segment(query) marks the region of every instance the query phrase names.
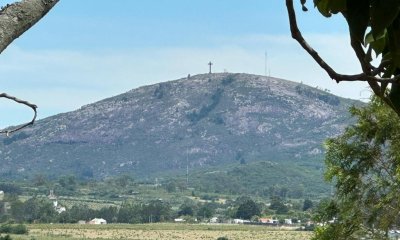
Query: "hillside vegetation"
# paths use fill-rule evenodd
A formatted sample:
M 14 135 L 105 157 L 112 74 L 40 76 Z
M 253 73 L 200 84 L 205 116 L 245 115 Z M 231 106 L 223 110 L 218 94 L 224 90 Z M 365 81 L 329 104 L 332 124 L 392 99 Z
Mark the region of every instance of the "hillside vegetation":
M 221 174 L 207 173 L 206 177 L 218 179 L 218 182 L 230 184 L 226 186 L 209 185 L 210 190 L 219 191 L 233 191 L 244 190 L 262 183 L 257 192 L 276 185 L 280 187 L 304 186 L 306 193 L 311 183 L 322 183 L 321 174 L 323 151 L 322 143 L 326 138 L 339 134 L 351 120 L 347 111 L 349 106 L 362 103 L 356 101 L 340 98 L 320 89 L 276 78 L 245 74 L 218 73 L 220 74 L 204 74 L 134 89 L 123 94 L 84 106 L 75 111 L 61 114 L 38 121 L 34 126 L 9 137 L 0 137 L 0 159 L 1 163 L 0 176 L 10 178 L 28 178 L 40 174 L 53 178 L 63 175 L 73 174 L 79 179 L 101 179 L 126 173 L 139 179 L 168 178 L 185 175 L 187 166 L 191 173 L 203 173 L 211 169 Z M 193 176 L 193 185 L 202 182 L 206 178 Z M 252 187 L 247 191 L 255 191 L 255 187 Z M 236 187 L 235 180 L 240 186 Z

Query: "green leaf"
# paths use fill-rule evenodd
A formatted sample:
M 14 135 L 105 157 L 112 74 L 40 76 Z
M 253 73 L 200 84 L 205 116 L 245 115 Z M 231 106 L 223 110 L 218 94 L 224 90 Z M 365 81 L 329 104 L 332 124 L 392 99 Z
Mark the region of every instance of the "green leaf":
M 314 0 L 315 7 L 317 7 L 319 11 L 322 15 L 326 17 L 330 17 L 331 16 L 330 9 L 330 0 Z
M 399 17 L 395 20 L 397 24 L 394 24 L 388 27 L 388 46 L 391 53 L 392 60 L 392 64 L 397 68 L 400 68 L 400 17 Z
M 371 26 L 374 37 L 376 37 L 382 33 L 389 25 L 391 25 L 395 18 L 398 16 L 400 8 L 400 1 L 398 0 L 373 0 L 375 1 L 371 1 L 371 12 L 370 10 L 371 18 Z
M 374 51 L 376 55 L 377 56 L 381 54 L 384 50 L 386 46 L 386 40 L 387 32 L 385 29 L 381 34 L 376 37 L 374 37 L 372 31 L 371 31 L 366 35 L 365 40 L 365 45 L 366 47 L 369 43 L 370 46 Z
M 364 36 L 369 23 L 369 10 L 370 6 L 368 0 L 349 0 L 351 1 L 346 1 L 347 3 L 347 10 L 344 15 L 345 16 L 349 26 L 351 36 L 362 43 L 364 42 Z
M 330 9 L 331 13 L 337 14 L 335 13 L 343 12 L 347 10 L 347 0 L 331 0 L 329 4 Z

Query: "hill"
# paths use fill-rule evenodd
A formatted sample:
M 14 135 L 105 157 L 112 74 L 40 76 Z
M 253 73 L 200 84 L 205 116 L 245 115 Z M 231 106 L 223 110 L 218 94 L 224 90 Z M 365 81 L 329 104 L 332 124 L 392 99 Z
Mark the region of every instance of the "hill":
M 70 174 L 83 178 L 103 178 L 124 173 L 132 174 L 138 178 L 149 178 L 167 176 L 171 174 L 185 174 L 187 165 L 191 172 L 203 172 L 209 168 L 224 170 L 228 166 L 253 165 L 258 162 L 266 162 L 295 169 L 299 167 L 320 175 L 323 164 L 323 141 L 328 137 L 339 134 L 351 120 L 347 111 L 348 107 L 359 102 L 335 96 L 325 91 L 282 79 L 246 74 L 217 73 L 219 74 L 204 74 L 137 88 L 117 96 L 84 106 L 75 111 L 56 115 L 39 121 L 33 126 L 9 137 L 0 137 L 0 177 L 16 178 L 29 177 L 39 173 L 52 177 Z M 281 176 L 285 177 L 285 170 L 280 168 Z M 299 180 L 294 178 L 288 182 Z

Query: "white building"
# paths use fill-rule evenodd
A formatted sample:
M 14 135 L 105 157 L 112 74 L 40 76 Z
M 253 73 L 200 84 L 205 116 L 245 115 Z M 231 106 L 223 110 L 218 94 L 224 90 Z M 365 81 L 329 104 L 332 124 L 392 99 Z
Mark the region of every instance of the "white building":
M 87 223 L 89 224 L 107 224 L 107 221 L 105 219 L 101 218 L 96 218 L 92 219 L 92 220 Z
M 212 223 L 218 223 L 218 218 L 216 217 L 212 217 L 214 218 L 211 218 L 209 222 Z
M 240 219 L 233 219 L 233 223 L 236 224 L 243 224 L 244 222 L 244 220 Z
M 49 199 L 53 201 L 53 206 L 54 208 L 59 214 L 67 210 L 66 209 L 66 208 L 60 205 L 59 204 L 57 198 L 54 194 L 54 191 L 52 190 L 50 190 L 50 194 L 48 196 Z
M 292 224 L 292 219 L 284 219 L 285 224 L 292 225 L 293 223 Z

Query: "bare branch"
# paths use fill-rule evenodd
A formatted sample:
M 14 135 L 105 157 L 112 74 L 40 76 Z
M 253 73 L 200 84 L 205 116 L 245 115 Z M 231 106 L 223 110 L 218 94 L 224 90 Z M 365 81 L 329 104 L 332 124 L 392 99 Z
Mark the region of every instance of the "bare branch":
M 392 78 L 385 78 L 375 77 L 382 71 L 383 65 L 382 65 L 373 71 L 369 71 L 365 72 L 359 74 L 351 75 L 340 74 L 335 71 L 319 56 L 318 52 L 313 49 L 307 42 L 303 37 L 298 27 L 296 17 L 295 11 L 293 5 L 293 0 L 286 0 L 286 5 L 289 17 L 290 27 L 292 37 L 307 51 L 320 66 L 320 67 L 324 69 L 330 77 L 338 83 L 342 81 L 366 81 L 371 85 L 371 87 L 375 93 L 380 93 L 382 92 L 379 85 L 377 83 L 392 83 L 400 81 L 400 77 L 398 74 Z M 366 53 L 361 53 L 358 48 L 358 46 L 354 45 L 355 50 L 359 59 Z M 364 70 L 368 70 L 369 67 L 365 66 L 362 61 L 361 64 Z M 378 94 L 376 95 L 382 96 L 382 94 Z M 377 84 L 372 84 L 372 82 L 376 83 Z
M 0 9 L 0 53 L 4 51 L 7 47 L 10 44 L 36 23 L 43 17 L 60 1 L 58 0 L 23 0 L 12 4 L 8 4 Z M 0 134 L 4 133 L 8 136 L 10 134 L 33 124 L 37 116 L 37 106 L 27 101 L 16 98 L 5 93 L 1 93 L 0 98 L 6 98 L 29 107 L 34 111 L 34 115 L 31 121 L 12 129 L 4 130 L 0 130 Z
M 59 0 L 25 0 L 11 4 L 8 4 L 0 10 L 0 53 L 15 39 L 17 38 L 42 18 Z
M 0 134 L 6 133 L 5 134 L 8 136 L 12 133 L 22 129 L 28 126 L 33 124 L 35 122 L 37 115 L 37 106 L 34 104 L 30 103 L 27 101 L 19 99 L 13 96 L 11 96 L 5 93 L 1 93 L 0 96 L 0 98 L 6 98 L 14 101 L 20 104 L 21 104 L 25 105 L 29 107 L 34 111 L 34 115 L 31 121 L 20 126 L 12 129 L 4 130 L 0 130 Z

